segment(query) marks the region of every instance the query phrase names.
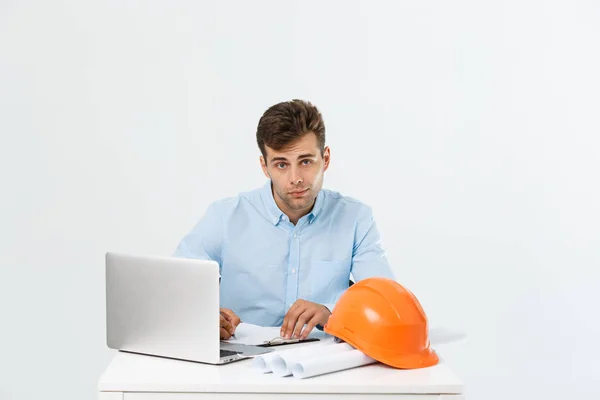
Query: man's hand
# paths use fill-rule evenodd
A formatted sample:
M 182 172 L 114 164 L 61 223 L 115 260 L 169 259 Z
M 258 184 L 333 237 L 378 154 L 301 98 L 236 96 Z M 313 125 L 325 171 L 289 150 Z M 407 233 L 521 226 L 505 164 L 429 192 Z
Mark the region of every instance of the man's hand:
M 239 317 L 230 309 L 220 308 L 220 338 L 226 340 L 230 338 L 235 332 L 235 330 L 241 321 Z
M 324 305 L 300 299 L 293 304 L 285 315 L 280 334 L 285 339 L 295 338 L 306 339 L 308 335 L 317 324 L 324 326 L 327 322 L 331 312 Z

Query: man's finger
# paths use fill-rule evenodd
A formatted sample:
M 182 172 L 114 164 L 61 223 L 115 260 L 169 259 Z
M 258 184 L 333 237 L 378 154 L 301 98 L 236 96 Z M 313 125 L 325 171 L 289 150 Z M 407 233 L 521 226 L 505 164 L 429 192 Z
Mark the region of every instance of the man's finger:
M 293 338 L 299 338 L 302 329 L 307 321 L 310 320 L 314 313 L 314 311 L 309 310 L 311 309 L 306 309 L 303 313 L 299 315 L 298 319 L 291 336 Z
M 298 319 L 298 316 L 304 311 L 305 307 L 303 305 L 299 305 L 290 309 L 287 314 L 287 324 L 284 325 L 285 329 L 284 337 L 288 340 L 291 336 Z
M 280 334 L 281 337 L 285 337 L 287 332 L 287 327 L 290 317 L 291 319 L 291 314 L 290 312 L 298 305 L 298 301 L 296 301 L 288 310 L 286 313 L 281 327 Z
M 220 328 L 220 339 L 226 340 L 230 338 L 231 338 L 231 334 L 225 329 L 224 328 Z
M 304 328 L 301 334 L 301 339 L 306 339 L 312 330 L 319 322 L 319 316 L 317 312 L 311 319 L 310 319 Z
M 233 325 L 234 329 L 239 325 L 241 321 L 239 317 L 231 310 L 229 309 L 221 309 L 220 311 L 223 316 Z
M 232 313 L 229 320 L 235 329 L 240 323 L 241 322 L 240 318 L 236 315 Z
M 280 331 L 280 336 L 284 338 L 286 334 L 286 328 L 290 317 L 289 310 L 288 313 L 285 314 L 284 318 Z
M 227 330 L 230 335 L 233 334 L 235 329 L 234 328 L 230 322 L 222 315 L 220 315 L 220 327 L 226 330 Z
M 287 321 L 283 326 L 283 333 L 282 337 L 289 339 L 297 321 L 298 315 L 299 314 L 295 311 L 289 311 L 286 315 Z
M 235 317 L 235 312 L 234 314 L 232 310 L 229 309 L 224 308 L 220 309 L 220 313 L 227 319 L 231 322 L 232 318 Z

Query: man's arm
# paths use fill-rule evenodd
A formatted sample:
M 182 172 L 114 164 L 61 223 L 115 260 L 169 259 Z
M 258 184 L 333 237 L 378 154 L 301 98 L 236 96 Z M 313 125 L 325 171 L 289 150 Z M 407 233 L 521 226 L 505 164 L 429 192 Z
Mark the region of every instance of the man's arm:
M 173 255 L 174 257 L 202 259 L 215 261 L 219 263 L 219 267 L 221 270 L 221 254 L 223 239 L 223 220 L 217 209 L 217 205 L 213 202 L 207 209 L 204 216 L 200 220 L 193 228 L 180 242 Z
M 219 272 L 221 272 L 222 267 L 221 259 L 224 229 L 223 219 L 217 208 L 217 204 L 213 203 L 207 209 L 206 213 L 194 227 L 180 242 L 173 255 L 174 257 L 191 258 L 216 261 L 219 265 Z M 241 319 L 231 310 L 220 307 L 220 339 L 229 339 L 234 333 Z
M 357 282 L 370 277 L 382 277 L 395 280 L 395 276 L 387 259 L 384 249 L 382 248 L 380 235 L 371 209 L 367 208 L 364 214 L 364 217 L 359 220 L 355 235 L 355 244 L 353 250 L 352 265 L 351 272 Z
M 381 244 L 380 236 L 370 207 L 365 207 L 363 214 L 357 223 L 354 241 L 351 272 L 356 282 L 371 277 L 383 277 L 396 280 Z M 297 337 L 306 338 L 314 326 L 321 331 L 337 303 L 318 304 L 299 299 L 287 312 L 281 330 L 281 336 L 288 338 Z M 322 306 L 327 307 L 325 311 Z M 304 323 L 306 326 L 303 330 Z
M 353 247 L 351 272 L 356 282 L 371 277 L 383 277 L 395 280 L 396 279 L 381 244 L 381 238 L 372 211 L 370 207 L 366 207 L 357 223 Z M 332 312 L 336 303 L 323 304 Z

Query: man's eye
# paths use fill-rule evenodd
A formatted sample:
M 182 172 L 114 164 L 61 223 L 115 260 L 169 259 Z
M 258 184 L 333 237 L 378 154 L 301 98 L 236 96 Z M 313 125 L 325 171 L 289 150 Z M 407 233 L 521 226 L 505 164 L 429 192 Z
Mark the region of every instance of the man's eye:
M 279 163 L 275 166 L 277 166 L 277 168 L 281 169 L 285 168 L 285 163 Z
M 311 160 L 305 159 L 307 160 L 303 160 L 302 163 L 304 165 L 308 165 L 312 163 L 312 160 Z

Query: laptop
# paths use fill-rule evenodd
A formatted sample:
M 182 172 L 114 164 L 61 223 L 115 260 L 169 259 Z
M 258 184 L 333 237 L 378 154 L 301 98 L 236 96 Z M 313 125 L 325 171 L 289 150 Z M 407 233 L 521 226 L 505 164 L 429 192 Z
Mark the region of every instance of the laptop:
M 140 256 L 108 252 L 106 256 L 106 306 L 107 344 L 109 348 L 121 351 L 213 364 L 224 364 L 272 351 L 262 347 L 239 344 L 233 345 L 221 342 L 220 338 L 219 289 L 219 267 L 217 262 L 192 259 L 152 256 Z

